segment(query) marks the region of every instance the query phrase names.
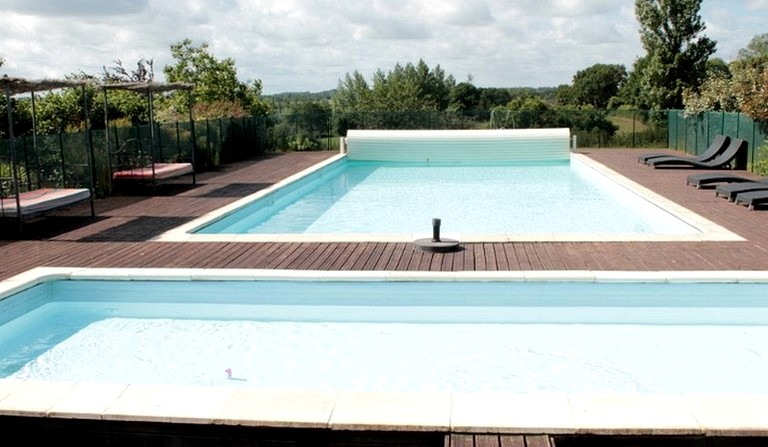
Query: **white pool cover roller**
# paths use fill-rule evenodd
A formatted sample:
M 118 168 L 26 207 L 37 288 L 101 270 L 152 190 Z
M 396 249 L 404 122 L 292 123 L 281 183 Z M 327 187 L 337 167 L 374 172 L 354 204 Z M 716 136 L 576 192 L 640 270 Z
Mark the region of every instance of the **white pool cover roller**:
M 545 129 L 458 130 L 348 130 L 346 140 L 346 149 L 350 160 L 367 161 L 422 162 L 447 163 L 484 163 L 507 162 L 552 161 L 567 161 L 570 157 L 570 130 L 566 128 L 551 128 Z

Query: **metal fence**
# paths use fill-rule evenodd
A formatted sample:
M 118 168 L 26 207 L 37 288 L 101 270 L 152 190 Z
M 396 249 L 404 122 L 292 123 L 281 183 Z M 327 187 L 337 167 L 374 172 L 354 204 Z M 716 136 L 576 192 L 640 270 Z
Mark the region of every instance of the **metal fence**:
M 285 149 L 303 150 L 334 149 L 338 144 L 338 137 L 345 136 L 348 129 L 445 129 L 536 128 L 569 127 L 580 147 L 668 147 L 667 113 L 635 110 L 609 111 L 571 109 L 567 110 L 511 111 L 501 108 L 490 111 L 455 112 L 445 111 L 365 112 L 298 114 L 287 114 L 270 117 L 271 124 L 267 147 L 274 150 Z
M 570 127 L 579 147 L 668 147 L 667 114 L 644 111 L 626 111 L 614 112 L 573 110 L 554 114 L 550 110 L 516 115 L 506 114 L 503 120 L 491 111 L 467 112 L 448 112 L 432 111 L 283 114 L 260 117 L 196 120 L 193 127 L 189 122 L 163 123 L 155 126 L 155 147 L 160 153 L 160 158 L 169 161 L 188 159 L 188 152 L 194 147 L 197 172 L 203 172 L 222 164 L 252 158 L 265 152 L 291 150 L 335 150 L 339 148 L 339 137 L 344 136 L 349 129 L 470 129 L 542 127 Z M 94 154 L 93 170 L 96 191 L 99 196 L 111 193 L 111 156 L 126 139 L 138 139 L 148 147 L 150 130 L 148 125 L 109 129 L 109 140 L 104 129 L 89 132 Z M 30 172 L 36 170 L 33 160 L 40 153 L 58 154 L 59 159 L 74 160 L 80 165 L 87 154 L 84 133 L 37 136 L 37 143 L 32 136 L 17 136 L 18 159 Z M 49 180 L 66 186 L 69 181 L 65 172 L 48 171 Z M 8 141 L 0 141 L 0 156 L 7 152 Z

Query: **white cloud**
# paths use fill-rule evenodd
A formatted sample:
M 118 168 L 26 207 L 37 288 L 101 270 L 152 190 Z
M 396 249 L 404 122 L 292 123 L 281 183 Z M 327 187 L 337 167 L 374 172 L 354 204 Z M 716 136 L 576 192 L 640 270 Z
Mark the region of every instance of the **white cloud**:
M 119 57 L 128 67 L 140 59 L 154 59 L 156 74 L 161 75 L 163 66 L 172 63 L 170 45 L 189 37 L 196 45 L 206 41 L 215 57 L 235 59 L 241 81 L 262 79 L 266 94 L 284 91 L 316 91 L 334 88 L 343 76 L 356 70 L 369 78 L 378 68 L 388 72 L 395 64 L 424 61 L 431 67 L 438 65 L 461 81 L 471 74 L 476 85 L 486 87 L 531 86 L 554 86 L 570 82 L 575 73 L 596 63 L 624 64 L 628 69 L 642 53 L 632 2 L 609 0 L 378 0 L 122 0 L 106 2 L 102 0 L 0 0 L 0 56 L 7 60 L 2 69 L 10 75 L 33 78 L 62 76 L 81 71 L 97 75 Z M 703 2 L 702 15 L 707 23 L 706 35 L 718 41 L 719 56 L 729 61 L 755 35 L 765 32 L 764 23 L 768 23 L 768 0 L 735 0 L 727 2 Z
M 0 0 L 0 11 L 13 11 L 24 14 L 53 17 L 62 16 L 109 16 L 140 13 L 148 7 L 149 0 L 70 0 L 66 1 L 54 0 Z

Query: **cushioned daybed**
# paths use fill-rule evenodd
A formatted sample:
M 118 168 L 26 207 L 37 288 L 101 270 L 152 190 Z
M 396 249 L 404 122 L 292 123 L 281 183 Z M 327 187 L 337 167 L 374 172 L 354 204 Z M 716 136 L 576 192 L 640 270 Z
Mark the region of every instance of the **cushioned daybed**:
M 45 188 L 24 192 L 19 195 L 19 199 L 22 218 L 47 212 L 55 209 L 85 201 L 91 198 L 90 190 L 85 188 L 78 189 L 56 188 Z M 17 208 L 16 196 L 4 198 L 0 201 L 0 214 L 9 217 L 20 217 Z
M 93 151 L 88 131 L 87 104 L 83 105 L 84 124 L 87 131 L 82 133 L 85 140 L 82 152 L 68 151 L 65 158 L 65 148 L 59 139 L 58 147 L 49 143 L 45 145 L 39 143 L 34 117 L 34 104 L 36 92 L 68 88 L 80 88 L 84 97 L 86 93 L 86 82 L 73 80 L 55 80 L 49 79 L 36 81 L 4 76 L 0 79 L 0 83 L 7 105 L 9 153 L 3 155 L 0 164 L 0 217 L 18 220 L 18 234 L 23 236 L 23 226 L 25 218 L 40 215 L 53 210 L 85 201 L 90 201 L 90 215 L 95 216 L 94 204 Z M 17 137 L 14 133 L 14 102 L 11 97 L 23 94 L 30 94 L 32 105 L 32 135 L 24 135 Z
M 138 126 L 127 136 L 119 137 L 116 128 L 114 140 L 110 138 L 110 131 L 105 132 L 106 146 L 109 150 L 111 177 L 112 181 L 124 187 L 130 183 L 150 185 L 154 188 L 166 181 L 187 175 L 191 176 L 192 184 L 196 184 L 194 153 L 194 121 L 192 117 L 191 105 L 189 110 L 191 142 L 185 153 L 180 147 L 173 151 L 163 151 L 160 134 L 160 125 L 154 121 L 154 95 L 179 90 L 192 90 L 192 84 L 172 83 L 165 84 L 150 81 L 146 82 L 127 82 L 103 84 L 105 128 L 109 129 L 109 117 L 106 93 L 110 90 L 125 90 L 146 96 L 150 122 L 144 126 Z M 141 127 L 149 127 L 142 137 Z
M 162 180 L 166 180 L 186 175 L 191 175 L 194 171 L 192 163 L 154 163 L 153 166 L 142 167 L 138 168 L 132 168 L 114 172 L 112 176 L 113 180 L 118 181 L 124 180 L 127 181 L 144 181 L 149 182 Z

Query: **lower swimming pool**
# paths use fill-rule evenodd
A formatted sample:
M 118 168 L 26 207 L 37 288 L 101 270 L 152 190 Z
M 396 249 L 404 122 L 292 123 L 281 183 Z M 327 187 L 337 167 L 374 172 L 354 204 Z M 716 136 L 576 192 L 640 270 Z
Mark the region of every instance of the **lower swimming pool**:
M 491 275 L 476 274 L 430 275 L 429 279 L 389 272 L 346 275 L 314 272 L 179 272 L 120 274 L 95 270 L 76 272 L 29 287 L 14 285 L 0 302 L 0 376 L 8 379 L 209 387 L 213 386 L 306 390 L 498 392 L 527 393 L 768 393 L 768 277 L 762 274 L 735 273 L 712 280 L 713 274 L 638 274 L 626 275 L 585 272 Z

